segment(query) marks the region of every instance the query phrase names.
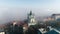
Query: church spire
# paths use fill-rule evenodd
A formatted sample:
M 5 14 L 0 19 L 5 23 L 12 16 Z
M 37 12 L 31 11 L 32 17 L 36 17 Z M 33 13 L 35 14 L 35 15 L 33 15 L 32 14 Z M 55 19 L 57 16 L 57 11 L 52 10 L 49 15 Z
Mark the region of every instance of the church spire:
M 32 11 L 30 11 L 30 15 L 32 15 Z

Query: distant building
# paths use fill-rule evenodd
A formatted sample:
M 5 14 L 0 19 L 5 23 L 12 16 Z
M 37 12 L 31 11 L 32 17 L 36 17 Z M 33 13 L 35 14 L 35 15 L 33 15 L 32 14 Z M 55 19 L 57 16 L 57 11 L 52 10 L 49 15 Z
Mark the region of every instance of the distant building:
M 60 20 L 60 14 L 53 14 L 52 16 L 54 19 L 55 20 Z
M 60 21 L 60 14 L 52 14 L 52 16 L 47 17 L 43 20 L 46 21 L 54 21 L 55 20 Z
M 50 17 L 47 17 L 43 20 L 46 21 L 54 21 L 54 17 L 53 19 L 50 15 Z

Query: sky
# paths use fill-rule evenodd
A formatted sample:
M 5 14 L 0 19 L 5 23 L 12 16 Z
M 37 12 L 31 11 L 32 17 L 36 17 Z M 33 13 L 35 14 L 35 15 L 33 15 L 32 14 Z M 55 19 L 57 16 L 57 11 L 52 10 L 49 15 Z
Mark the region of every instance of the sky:
M 4 23 L 8 21 L 17 20 L 21 20 L 26 18 L 27 17 L 27 13 L 29 13 L 30 9 L 34 14 L 35 12 L 36 17 L 40 16 L 38 17 L 50 16 L 55 13 L 58 14 L 60 13 L 60 0 L 0 0 L 0 23 Z

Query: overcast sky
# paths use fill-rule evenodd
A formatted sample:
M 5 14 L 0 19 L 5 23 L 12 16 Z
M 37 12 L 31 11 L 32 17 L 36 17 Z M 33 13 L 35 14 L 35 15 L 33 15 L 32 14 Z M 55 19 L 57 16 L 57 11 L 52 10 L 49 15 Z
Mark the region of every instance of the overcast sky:
M 17 20 L 18 20 L 26 18 L 27 14 L 27 12 L 28 14 L 31 9 L 33 13 L 35 13 L 36 16 L 49 16 L 54 13 L 58 13 L 56 14 L 60 13 L 60 0 L 0 0 L 0 23 L 5 23 L 6 21 Z

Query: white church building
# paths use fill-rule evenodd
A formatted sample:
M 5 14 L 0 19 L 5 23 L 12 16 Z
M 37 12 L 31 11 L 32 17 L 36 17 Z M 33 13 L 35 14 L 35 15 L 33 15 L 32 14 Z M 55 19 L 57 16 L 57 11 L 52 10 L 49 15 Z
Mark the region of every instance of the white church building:
M 34 25 L 38 22 L 36 22 L 34 14 L 33 14 L 31 10 L 30 13 L 28 15 L 28 26 L 33 25 Z

